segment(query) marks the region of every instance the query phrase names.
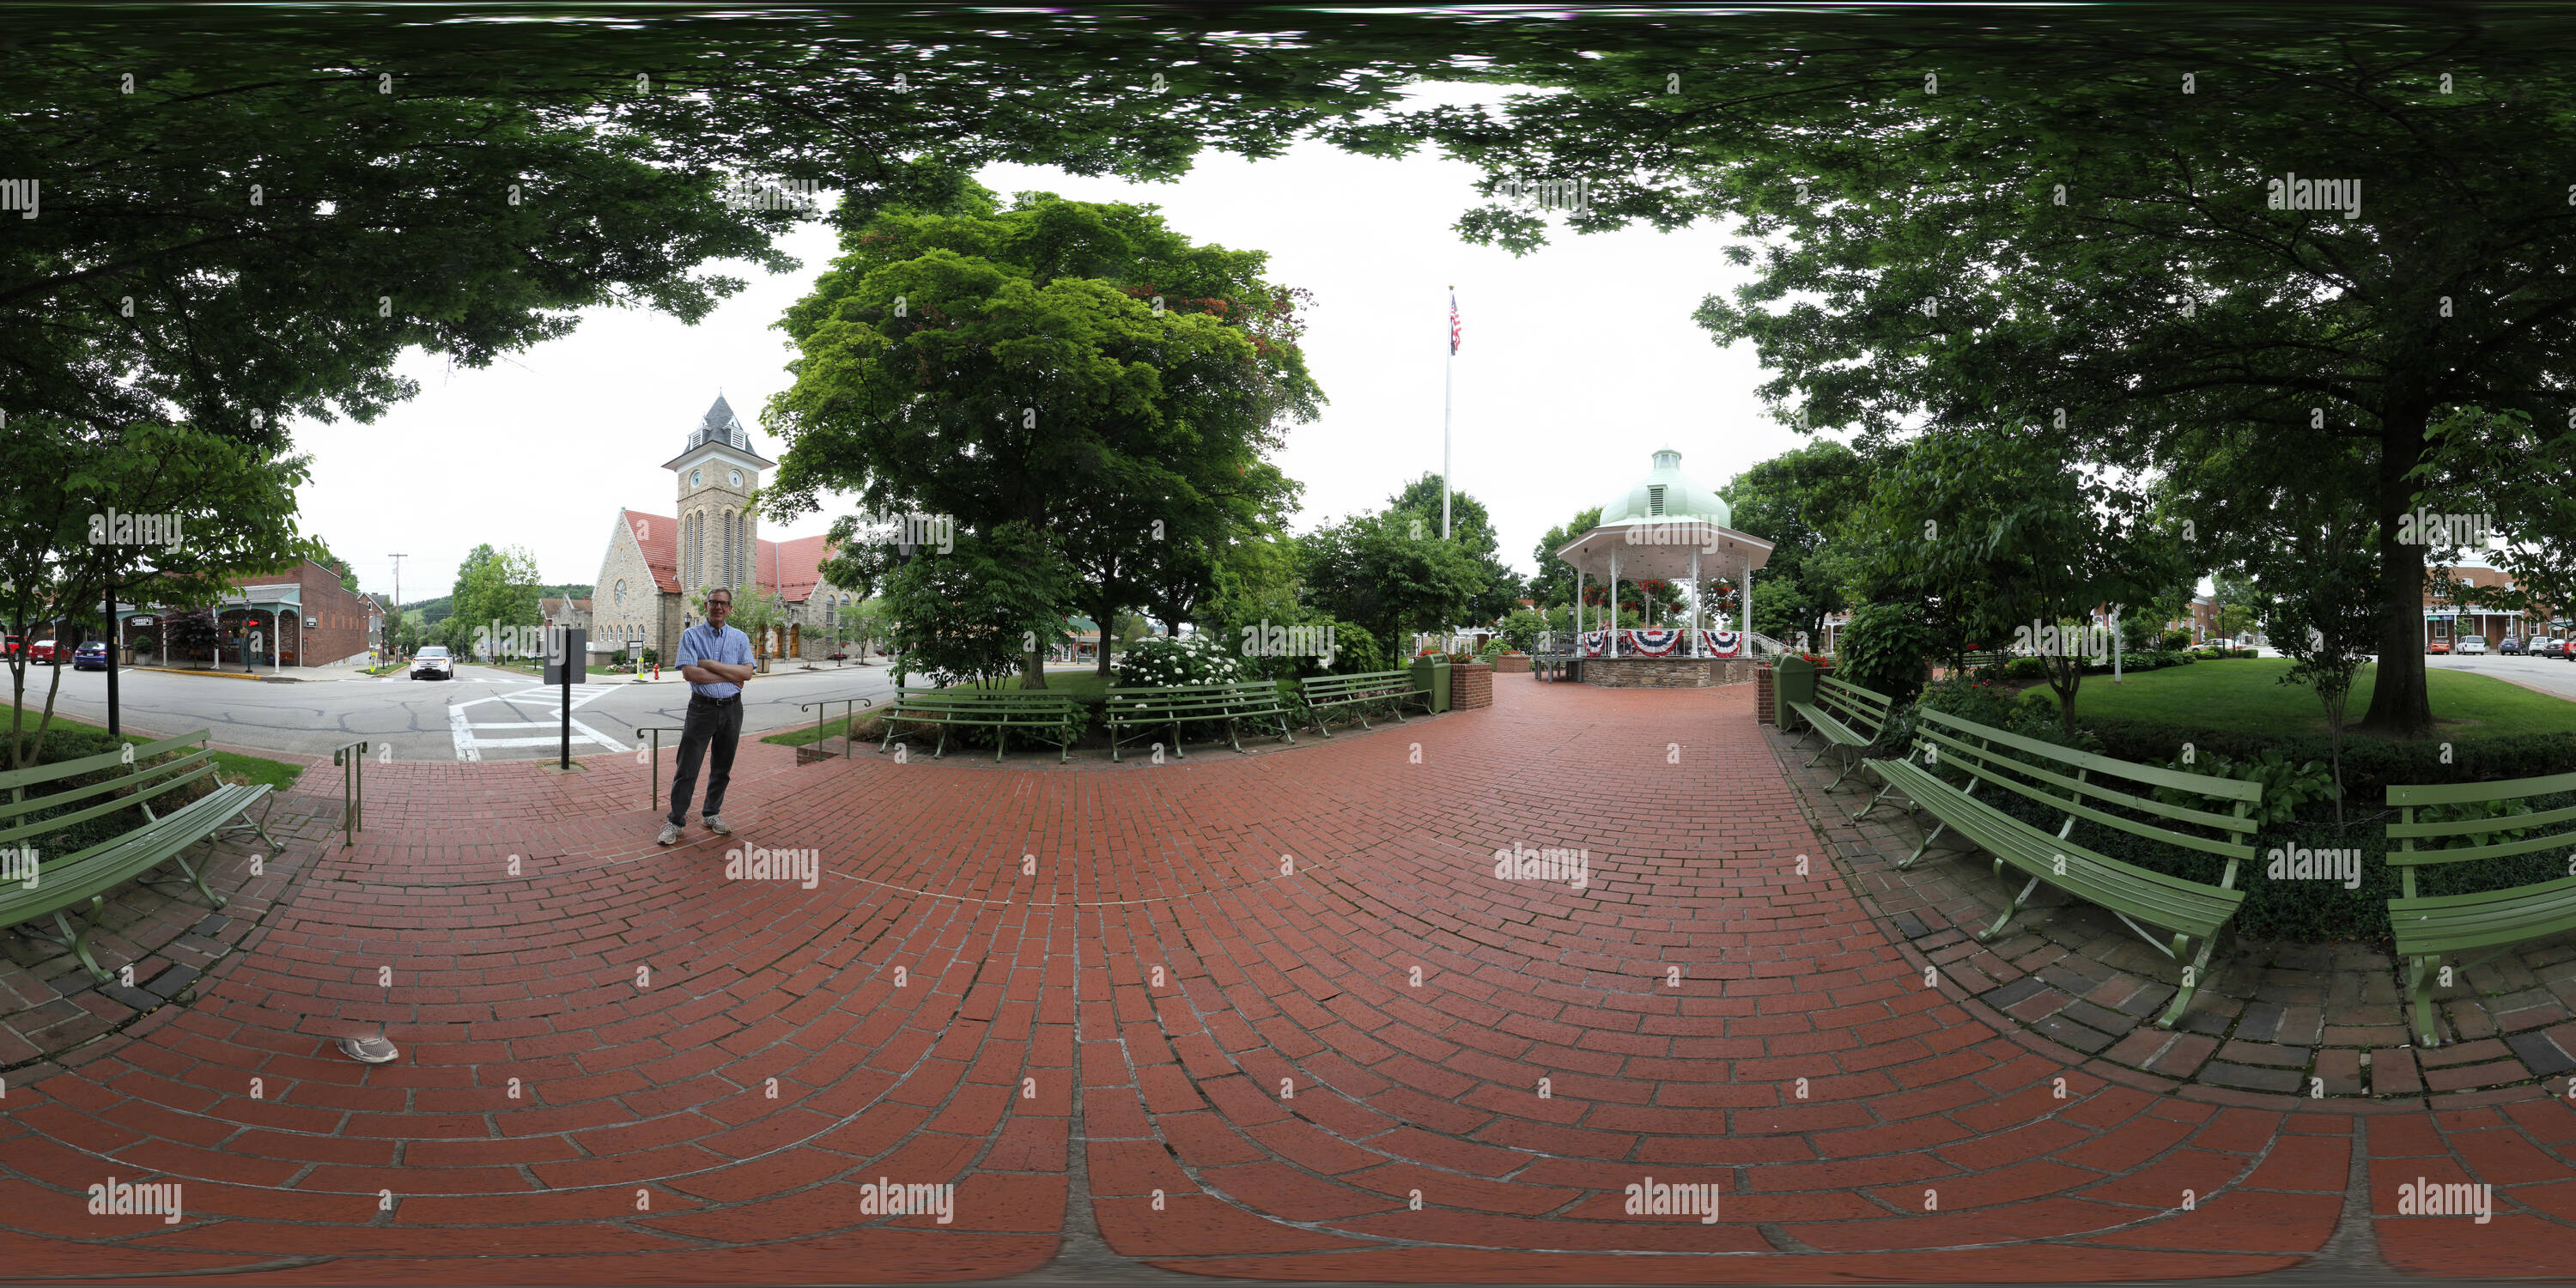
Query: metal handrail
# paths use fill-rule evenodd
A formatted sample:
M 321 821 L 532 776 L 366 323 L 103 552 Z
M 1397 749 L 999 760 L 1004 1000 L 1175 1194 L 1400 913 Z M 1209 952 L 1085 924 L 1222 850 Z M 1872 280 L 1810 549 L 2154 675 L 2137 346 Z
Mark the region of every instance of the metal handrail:
M 799 704 L 800 711 L 810 708 L 824 708 L 836 704 L 844 705 L 845 711 L 844 746 L 842 758 L 846 760 L 850 757 L 853 739 L 856 709 L 873 706 L 873 698 L 845 698 L 821 699 L 813 702 Z M 817 720 L 817 742 L 821 741 L 828 722 L 828 716 L 818 709 Z
M 371 745 L 365 741 L 356 741 L 333 749 L 332 760 L 334 766 L 343 768 L 344 849 L 352 846 L 354 832 L 363 830 L 363 765 Z
M 658 755 L 659 751 L 658 734 L 664 731 L 684 733 L 684 728 L 679 726 L 640 726 L 635 728 L 634 733 L 647 734 L 651 746 L 649 782 L 650 792 L 649 807 L 658 809 Z

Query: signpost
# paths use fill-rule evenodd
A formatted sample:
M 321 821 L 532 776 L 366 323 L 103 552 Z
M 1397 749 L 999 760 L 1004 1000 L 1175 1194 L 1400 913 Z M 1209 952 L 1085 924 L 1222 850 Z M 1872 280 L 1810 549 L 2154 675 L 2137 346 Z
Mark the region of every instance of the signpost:
M 569 771 L 570 722 L 569 715 L 572 705 L 571 685 L 586 678 L 587 629 L 572 627 L 549 627 L 546 632 L 546 660 L 543 683 L 560 687 L 562 734 L 559 768 Z

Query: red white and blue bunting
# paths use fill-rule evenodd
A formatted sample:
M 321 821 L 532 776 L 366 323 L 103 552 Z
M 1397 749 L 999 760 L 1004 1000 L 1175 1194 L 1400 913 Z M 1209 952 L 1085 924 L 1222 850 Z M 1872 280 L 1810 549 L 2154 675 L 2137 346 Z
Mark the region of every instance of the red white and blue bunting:
M 1580 651 L 1582 656 L 1588 658 L 1608 656 L 1609 632 L 1603 630 L 1582 632 L 1580 639 Z
M 1703 655 L 1720 658 L 1737 656 L 1742 644 L 1742 637 L 1738 632 L 1721 630 L 1701 630 Z
M 1684 633 L 1677 629 L 1646 629 L 1642 628 L 1623 631 L 1629 645 L 1636 655 L 1648 657 L 1664 657 L 1673 655 L 1683 643 Z

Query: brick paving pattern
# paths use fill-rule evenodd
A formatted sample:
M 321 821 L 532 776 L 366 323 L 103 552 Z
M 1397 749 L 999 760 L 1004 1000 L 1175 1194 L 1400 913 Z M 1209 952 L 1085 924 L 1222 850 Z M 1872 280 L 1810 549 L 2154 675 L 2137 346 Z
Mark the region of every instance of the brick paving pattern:
M 739 835 L 656 848 L 643 766 L 608 755 L 567 776 L 527 763 L 369 766 L 367 833 L 339 849 L 336 782 L 315 770 L 278 807 L 300 823 L 259 879 L 232 848 L 216 864 L 240 914 L 219 927 L 134 890 L 111 964 L 142 953 L 144 997 L 102 1001 L 50 968 L 0 967 L 21 1013 L 60 1002 L 105 1019 L 25 1026 L 0 1105 L 0 1275 L 237 1276 L 282 1283 L 526 1283 L 972 1279 L 1038 1271 L 1078 1242 L 1140 1268 L 1259 1279 L 1736 1282 L 1922 1278 L 2040 1282 L 2237 1276 L 2302 1264 L 2468 1277 L 2576 1264 L 2567 1158 L 2576 1112 L 2532 1083 L 2427 1097 L 2446 1071 L 2530 1058 L 2503 1038 L 2472 1038 L 2398 1075 L 2374 1060 L 2383 1097 L 2306 1098 L 2260 1088 L 2261 1053 L 2187 1031 L 2154 1055 L 2109 1050 L 2139 998 L 2070 953 L 2060 977 L 1907 927 L 1865 865 L 1819 835 L 1753 712 L 1753 687 L 1629 692 L 1500 676 L 1493 706 L 1239 757 L 1213 753 L 1159 766 L 861 756 L 801 766 L 791 750 L 746 742 L 727 814 Z M 2400 1184 L 2492 1182 L 2495 1218 L 2398 1216 Z M 182 1217 L 88 1215 L 87 1188 L 110 1180 L 182 1183 Z M 863 1214 L 860 1184 L 955 1184 L 952 1216 Z M 1628 1213 L 1625 1188 L 1652 1180 L 1718 1193 L 1718 1218 Z M 727 850 L 816 851 L 818 883 L 726 878 Z M 2330 1025 L 2335 979 L 2261 1017 L 2273 1049 Z M 1585 879 L 1497 879 L 1495 850 L 1579 850 Z M 359 1067 L 330 1046 L 384 1022 L 402 1060 Z M 2205 1073 L 2242 1060 L 2244 1087 Z

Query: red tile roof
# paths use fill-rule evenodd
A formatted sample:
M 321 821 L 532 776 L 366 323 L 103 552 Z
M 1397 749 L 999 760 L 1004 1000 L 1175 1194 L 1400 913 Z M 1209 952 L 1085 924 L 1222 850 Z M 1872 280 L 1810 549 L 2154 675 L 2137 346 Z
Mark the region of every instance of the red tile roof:
M 817 535 L 781 543 L 763 539 L 759 541 L 759 565 L 756 571 L 760 584 L 774 591 L 789 603 L 802 603 L 809 599 L 820 580 L 819 563 L 829 553 L 827 536 Z
M 657 589 L 665 593 L 677 593 L 681 589 L 678 578 L 677 547 L 678 522 L 672 518 L 621 509 L 621 519 L 634 534 L 655 580 Z

